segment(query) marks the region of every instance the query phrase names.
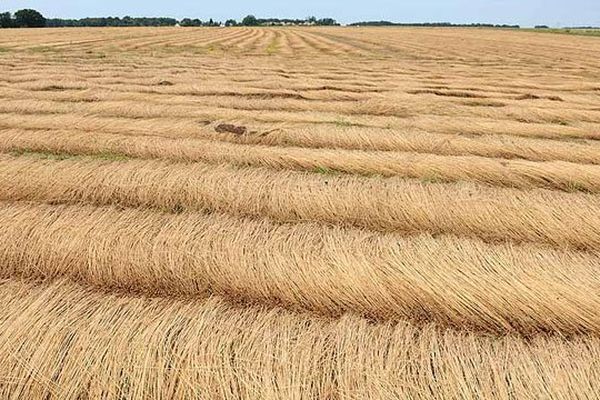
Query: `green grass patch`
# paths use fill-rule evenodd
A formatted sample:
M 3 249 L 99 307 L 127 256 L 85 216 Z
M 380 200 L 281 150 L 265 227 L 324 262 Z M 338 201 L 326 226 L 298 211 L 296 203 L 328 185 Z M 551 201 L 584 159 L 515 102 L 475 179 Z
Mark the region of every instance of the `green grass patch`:
M 97 52 L 89 50 L 85 52 L 85 58 L 92 59 L 103 59 L 107 57 L 107 56 L 105 53 L 101 52 Z
M 564 34 L 572 35 L 589 36 L 593 36 L 600 37 L 600 29 L 575 29 L 553 28 L 549 28 L 545 29 L 522 29 L 530 32 L 545 33 Z
M 27 149 L 18 149 L 10 152 L 11 155 L 16 156 L 26 156 L 40 159 L 55 160 L 59 161 L 68 159 L 72 160 L 83 159 L 96 159 L 112 161 L 123 161 L 131 159 L 127 155 L 107 151 L 90 154 L 76 154 L 65 152 L 46 151 Z
M 37 47 L 32 47 L 26 50 L 30 51 L 28 52 L 39 53 L 58 53 L 62 51 L 63 50 L 54 47 L 48 46 L 35 46 Z
M 314 168 L 313 172 L 316 173 L 324 175 L 335 175 L 339 173 L 337 171 L 327 167 L 321 166 L 317 166 L 319 167 Z
M 112 161 L 123 161 L 128 160 L 132 157 L 119 153 L 117 153 L 106 151 L 90 155 L 90 157 L 100 159 Z
M 342 119 L 339 119 L 331 122 L 337 126 L 343 127 L 360 126 L 360 124 L 356 124 L 350 121 Z
M 570 125 L 568 121 L 560 119 L 555 119 L 551 121 L 552 123 L 563 126 L 568 126 Z
M 431 173 L 425 175 L 420 178 L 421 182 L 429 184 L 434 183 L 443 183 L 447 181 L 444 179 L 436 173 L 435 172 L 431 172 Z
M 277 39 L 273 39 L 266 49 L 266 53 L 269 55 L 273 55 L 277 53 L 279 45 L 278 47 Z

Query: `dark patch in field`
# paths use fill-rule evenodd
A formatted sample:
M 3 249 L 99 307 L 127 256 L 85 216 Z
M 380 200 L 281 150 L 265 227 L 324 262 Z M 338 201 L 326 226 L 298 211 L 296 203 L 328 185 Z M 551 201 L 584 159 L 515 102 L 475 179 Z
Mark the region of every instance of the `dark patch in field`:
M 523 94 L 515 97 L 516 100 L 533 100 L 540 99 L 541 97 L 537 95 L 528 93 L 527 94 Z
M 219 133 L 231 133 L 239 135 L 243 135 L 247 132 L 247 128 L 244 126 L 239 126 L 231 124 L 220 124 L 215 127 L 215 131 Z
M 238 96 L 253 99 L 285 99 L 306 100 L 311 100 L 306 97 L 300 94 L 296 93 L 283 93 L 253 93 L 235 94 Z
M 48 92 L 57 91 L 80 90 L 84 90 L 87 89 L 86 87 L 74 86 L 71 87 L 62 85 L 58 85 L 54 84 L 55 85 L 49 85 L 34 89 L 32 90 L 35 91 L 50 91 Z
M 507 104 L 498 101 L 488 100 L 473 100 L 471 101 L 465 101 L 460 104 L 462 104 L 466 106 L 477 107 L 505 107 L 506 105 Z
M 49 86 L 42 87 L 37 90 L 41 91 L 61 91 L 68 90 L 68 88 L 58 85 L 47 85 Z
M 439 96 L 451 97 L 468 98 L 487 98 L 489 97 L 484 95 L 463 91 L 447 91 L 428 89 L 421 89 L 417 90 L 411 90 L 406 93 L 413 94 L 433 94 Z
M 515 97 L 516 100 L 533 100 L 544 99 L 552 101 L 561 101 L 562 103 L 563 99 L 561 97 L 553 95 L 549 96 L 542 96 L 529 93 L 525 94 L 523 94 Z
M 341 87 L 326 85 L 322 86 L 312 87 L 305 89 L 308 91 L 337 91 L 341 92 L 362 93 L 380 93 L 389 91 L 385 89 L 367 88 L 359 88 Z

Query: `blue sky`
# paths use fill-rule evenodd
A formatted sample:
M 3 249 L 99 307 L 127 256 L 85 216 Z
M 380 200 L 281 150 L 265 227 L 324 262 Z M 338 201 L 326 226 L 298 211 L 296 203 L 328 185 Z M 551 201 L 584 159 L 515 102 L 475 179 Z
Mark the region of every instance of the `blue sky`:
M 78 18 L 88 16 L 169 16 L 178 18 L 189 17 L 204 19 L 213 18 L 217 20 L 232 18 L 238 19 L 250 13 L 262 17 L 282 17 L 301 18 L 312 15 L 319 17 L 331 16 L 344 23 L 361 20 L 378 20 L 383 19 L 401 22 L 431 22 L 438 21 L 459 23 L 468 22 L 508 23 L 529 26 L 537 24 L 546 24 L 555 26 L 591 25 L 600 26 L 600 0 L 415 0 L 405 1 L 383 0 L 301 0 L 293 2 L 287 2 L 276 0 L 230 0 L 210 1 L 174 0 L 18 0 L 0 0 L 0 10 L 14 11 L 21 8 L 35 8 L 48 17 Z

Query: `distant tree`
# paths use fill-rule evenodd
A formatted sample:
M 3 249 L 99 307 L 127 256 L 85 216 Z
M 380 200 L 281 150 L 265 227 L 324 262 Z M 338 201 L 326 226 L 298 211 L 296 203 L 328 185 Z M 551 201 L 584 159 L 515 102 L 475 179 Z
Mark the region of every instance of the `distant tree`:
M 535 29 L 547 29 L 550 28 L 546 25 L 537 25 L 536 24 Z
M 318 25 L 327 26 L 332 26 L 339 25 L 336 20 L 335 20 L 332 18 L 323 18 L 316 21 L 317 26 Z
M 14 26 L 14 23 L 12 18 L 10 12 L 6 12 L 4 13 L 0 13 L 0 28 L 9 28 Z
M 307 23 L 312 24 L 313 24 L 313 25 L 317 23 L 317 18 L 313 16 L 311 16 L 306 19 L 306 21 Z
M 230 19 L 225 22 L 225 26 L 237 26 L 237 21 L 234 19 Z
M 242 20 L 241 25 L 246 26 L 258 26 L 259 24 L 258 20 L 257 19 L 254 15 L 248 15 Z
M 186 18 L 182 20 L 181 19 L 180 26 L 185 27 L 198 27 L 203 25 L 203 23 L 201 20 L 197 19 L 194 19 Z
M 18 11 L 14 13 L 15 21 L 15 25 L 18 27 L 27 27 L 31 28 L 44 27 L 46 26 L 46 20 L 41 13 L 35 10 L 31 9 L 24 9 Z

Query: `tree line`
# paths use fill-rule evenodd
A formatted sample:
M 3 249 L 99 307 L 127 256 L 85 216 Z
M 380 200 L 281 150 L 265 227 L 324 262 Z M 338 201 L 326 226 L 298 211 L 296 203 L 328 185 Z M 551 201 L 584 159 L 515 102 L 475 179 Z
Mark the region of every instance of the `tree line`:
M 0 28 L 23 27 L 119 27 L 142 26 L 177 26 L 190 27 L 239 26 L 281 26 L 290 25 L 335 26 L 340 25 L 334 18 L 317 18 L 313 16 L 303 19 L 271 18 L 258 18 L 250 14 L 240 21 L 229 19 L 223 22 L 210 19 L 206 21 L 198 19 L 184 18 L 180 20 L 166 17 L 136 17 L 126 16 L 122 18 L 118 17 L 91 17 L 79 19 L 69 19 L 53 18 L 47 19 L 38 11 L 30 9 L 16 11 L 13 16 L 8 12 L 0 13 Z M 446 22 L 420 23 L 397 23 L 389 21 L 363 21 L 349 24 L 349 26 L 391 26 L 424 27 L 480 27 L 503 28 L 521 28 L 517 25 L 476 23 L 466 24 L 457 24 Z M 543 26 L 535 26 L 538 28 Z
M 114 27 L 141 26 L 175 26 L 178 22 L 176 19 L 163 17 L 141 17 L 137 18 L 126 16 L 122 18 L 116 17 L 91 17 L 79 19 L 59 19 L 57 18 L 47 19 L 46 27 Z
M 340 25 L 335 19 L 331 18 L 324 18 L 318 19 L 314 16 L 303 19 L 299 19 L 261 18 L 257 18 L 252 15 L 248 15 L 241 21 L 240 25 L 247 26 L 272 26 L 295 25 L 307 25 L 330 26 L 338 26 Z
M 165 17 L 136 17 L 126 16 L 122 18 L 118 17 L 90 17 L 78 19 L 46 18 L 38 11 L 30 9 L 23 9 L 12 14 L 8 12 L 0 13 L 0 28 L 47 27 L 118 27 L 141 26 L 174 26 L 195 27 L 206 26 L 210 27 L 219 26 L 269 26 L 302 25 L 334 26 L 340 24 L 332 18 L 322 18 L 310 17 L 303 19 L 258 18 L 252 15 L 248 15 L 240 21 L 230 19 L 224 22 L 211 20 L 205 21 L 198 19 L 185 18 L 181 20 Z
M 520 25 L 498 24 L 478 23 L 462 24 L 458 24 L 447 22 L 436 22 L 414 23 L 399 23 L 383 20 L 385 21 L 365 21 L 348 24 L 348 26 L 393 26 L 416 27 L 476 27 L 499 28 L 512 28 L 516 29 L 520 28 Z
M 167 17 L 90 17 L 78 19 L 46 18 L 38 11 L 31 9 L 23 9 L 12 14 L 8 12 L 0 13 L 0 28 L 43 27 L 121 27 L 144 26 L 173 26 L 196 27 L 235 26 L 281 26 L 292 25 L 337 26 L 341 25 L 334 18 L 317 18 L 313 16 L 302 19 L 274 18 L 258 18 L 250 14 L 239 21 L 230 18 L 224 22 L 211 19 L 203 21 L 199 19 L 185 18 L 179 20 Z M 519 29 L 520 25 L 479 23 L 461 24 L 446 22 L 400 23 L 383 20 L 381 21 L 364 21 L 348 24 L 348 26 L 393 26 L 416 27 L 475 27 L 498 28 L 508 28 Z M 584 26 L 565 29 L 598 29 L 598 27 Z M 548 29 L 548 25 L 536 25 L 535 29 Z

